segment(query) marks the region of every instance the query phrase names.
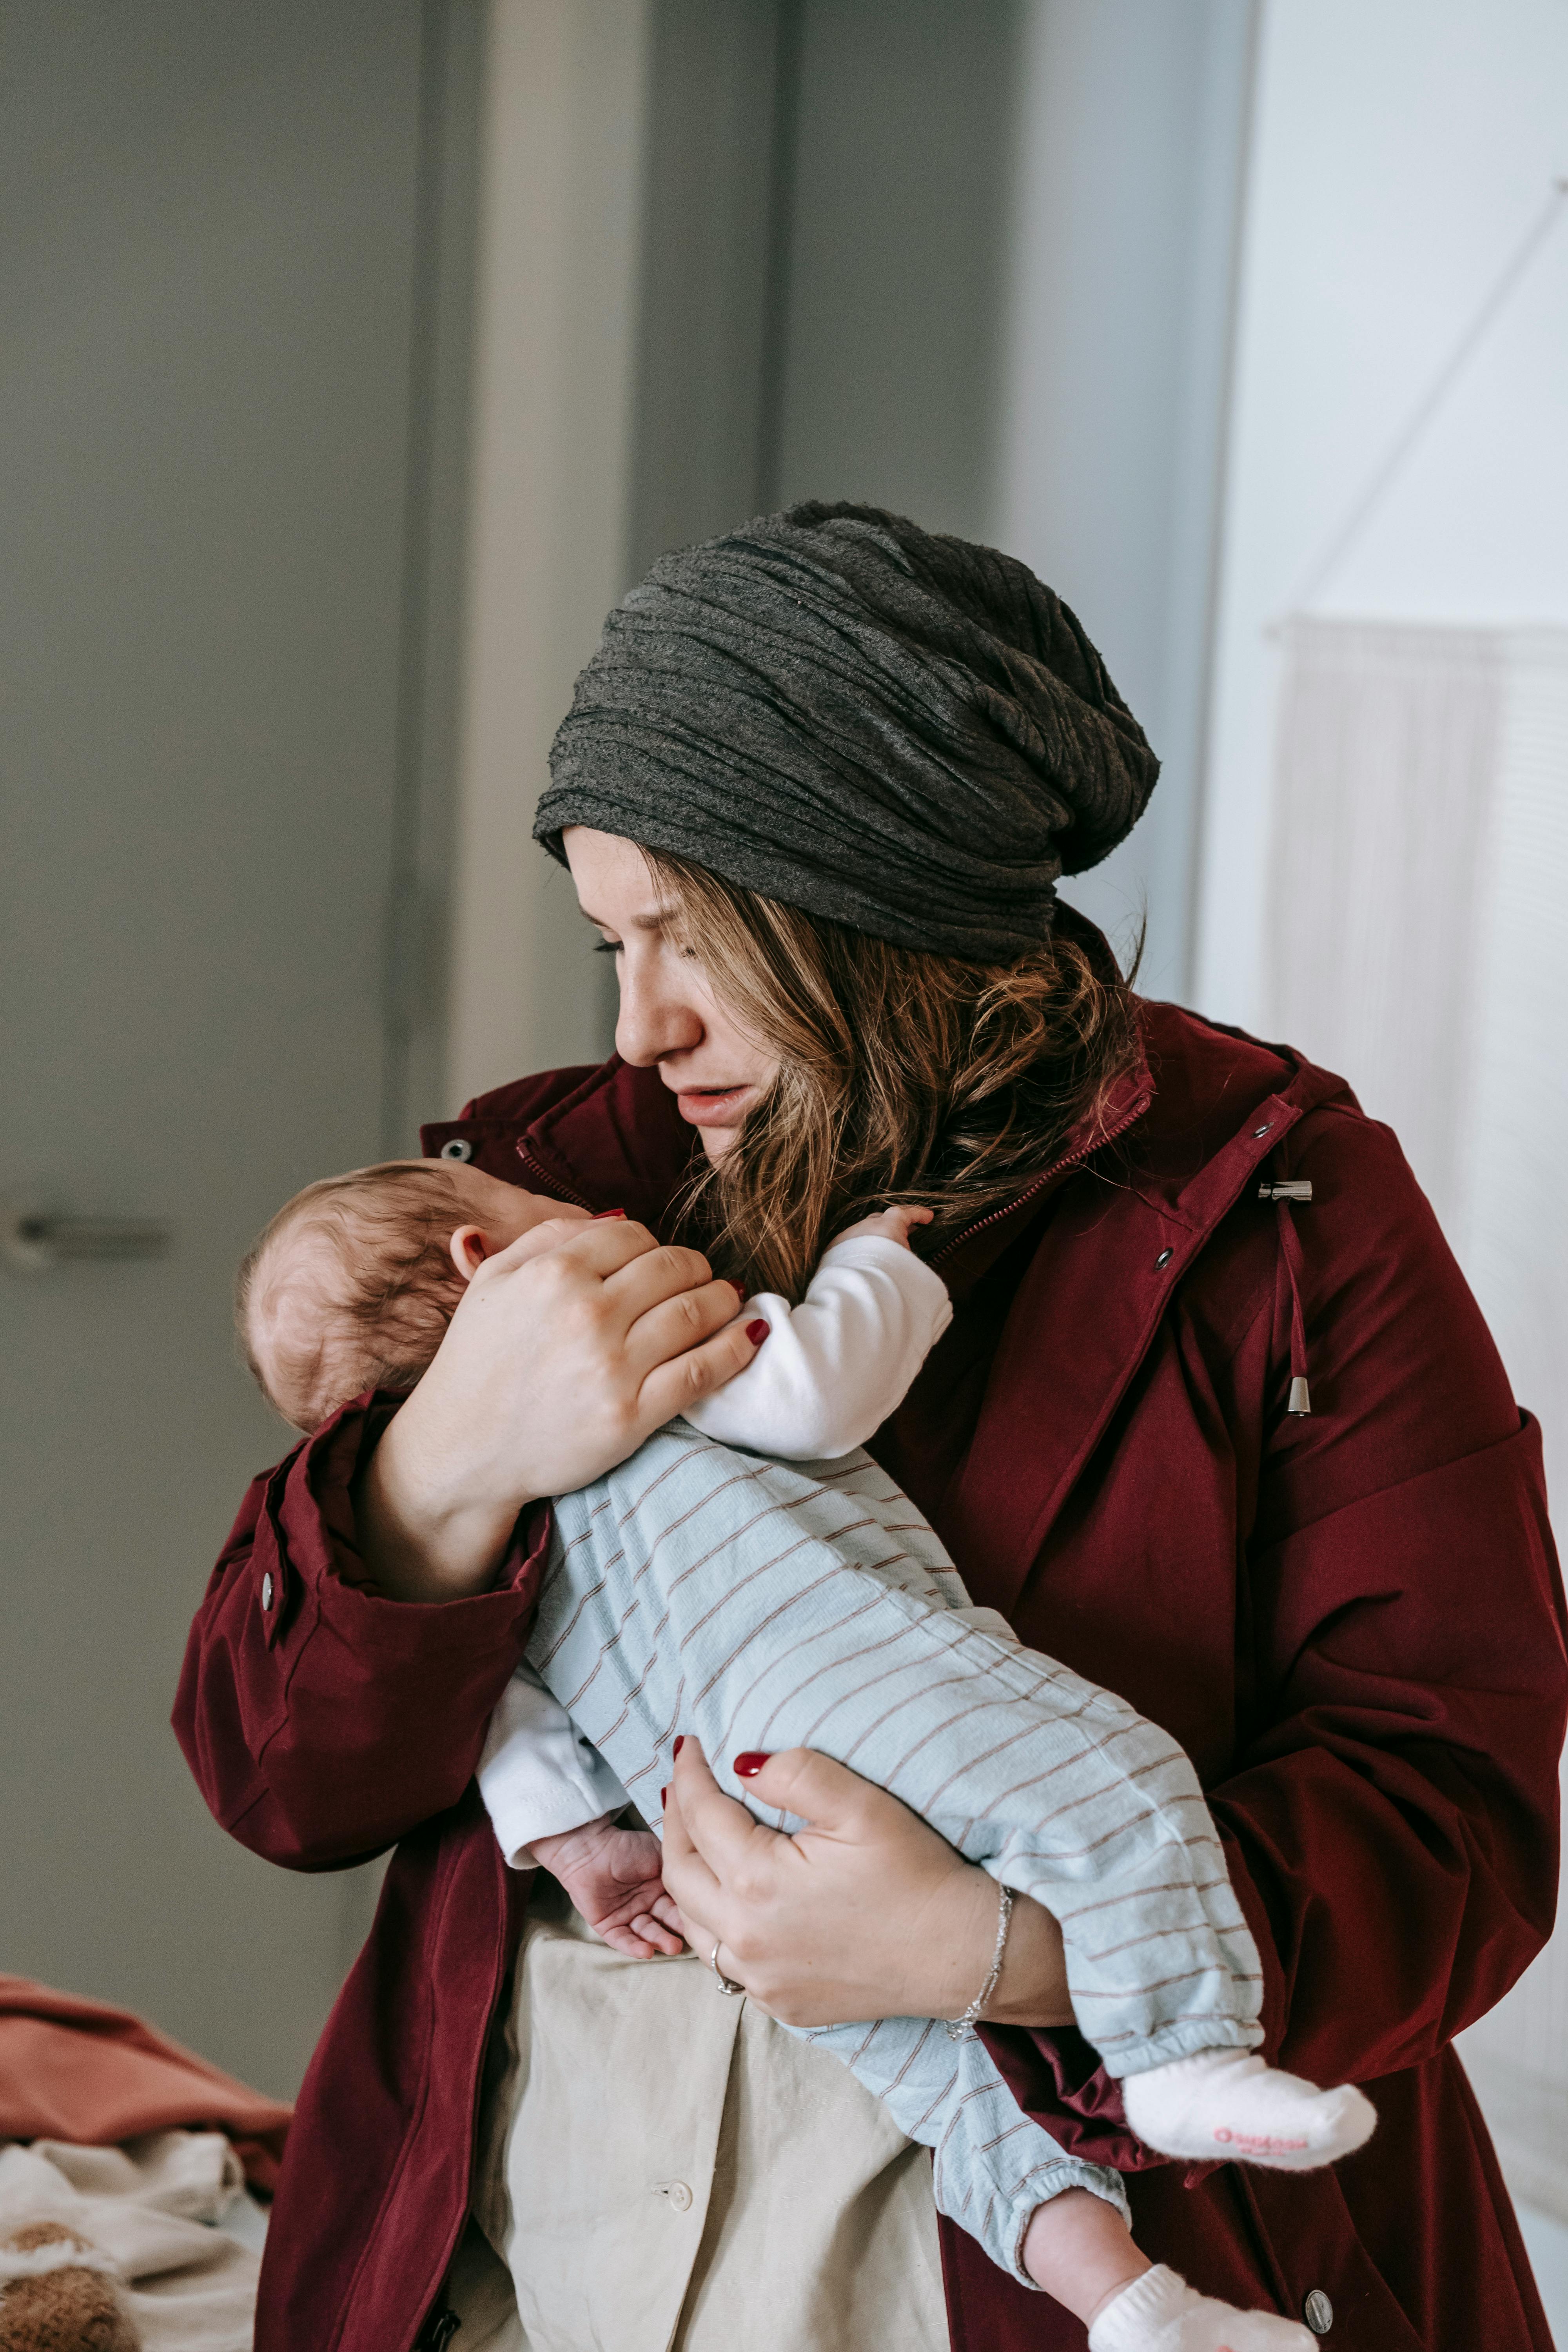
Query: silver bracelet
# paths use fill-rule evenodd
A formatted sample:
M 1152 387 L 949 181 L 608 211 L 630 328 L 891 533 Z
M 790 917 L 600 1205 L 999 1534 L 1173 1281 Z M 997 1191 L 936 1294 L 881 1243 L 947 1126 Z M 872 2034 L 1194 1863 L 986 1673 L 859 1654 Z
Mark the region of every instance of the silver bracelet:
M 1013 1907 L 1013 1890 L 1005 1885 L 1000 1885 L 996 1937 L 989 1971 L 979 1992 L 958 2017 L 945 2022 L 948 2038 L 955 2042 L 976 2038 L 976 2025 L 996 1988 L 1001 1974 Z

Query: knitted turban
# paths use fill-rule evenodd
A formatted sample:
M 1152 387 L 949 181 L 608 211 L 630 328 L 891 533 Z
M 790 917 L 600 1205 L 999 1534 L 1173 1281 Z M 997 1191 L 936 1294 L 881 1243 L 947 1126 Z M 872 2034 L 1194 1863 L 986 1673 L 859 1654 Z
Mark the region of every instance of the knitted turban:
M 663 557 L 613 612 L 556 736 L 533 832 L 559 859 L 563 829 L 583 824 L 685 859 L 731 882 L 900 945 L 979 961 L 1009 961 L 1050 936 L 1058 876 L 1092 867 L 1125 836 L 1145 806 L 1159 764 L 1073 614 L 1018 561 L 866 507 L 809 503 Z

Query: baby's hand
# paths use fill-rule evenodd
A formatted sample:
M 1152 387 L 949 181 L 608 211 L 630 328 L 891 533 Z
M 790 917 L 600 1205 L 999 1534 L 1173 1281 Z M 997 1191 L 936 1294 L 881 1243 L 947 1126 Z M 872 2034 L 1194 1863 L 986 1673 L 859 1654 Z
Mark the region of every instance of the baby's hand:
M 616 1826 L 616 1816 L 608 1814 L 576 1830 L 531 1841 L 534 1857 L 562 1884 L 578 1912 L 603 1942 L 628 1958 L 644 1958 L 661 1954 L 676 1956 L 684 1949 L 679 1912 L 662 1885 L 660 1843 L 651 1832 Z
M 910 1228 L 931 1223 L 934 1212 L 929 1208 L 895 1206 L 858 1221 L 836 1236 L 836 1240 L 869 1236 L 886 1239 L 904 1247 L 910 1247 Z

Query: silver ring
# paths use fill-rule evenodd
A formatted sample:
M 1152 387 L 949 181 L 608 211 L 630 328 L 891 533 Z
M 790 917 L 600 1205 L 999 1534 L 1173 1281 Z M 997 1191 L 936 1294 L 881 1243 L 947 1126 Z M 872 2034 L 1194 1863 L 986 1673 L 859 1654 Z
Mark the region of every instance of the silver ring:
M 740 1996 L 744 1994 L 745 1989 L 743 1985 L 727 1977 L 719 1967 L 720 1942 L 715 1942 L 709 1964 L 716 1978 L 719 1990 L 726 1996 Z

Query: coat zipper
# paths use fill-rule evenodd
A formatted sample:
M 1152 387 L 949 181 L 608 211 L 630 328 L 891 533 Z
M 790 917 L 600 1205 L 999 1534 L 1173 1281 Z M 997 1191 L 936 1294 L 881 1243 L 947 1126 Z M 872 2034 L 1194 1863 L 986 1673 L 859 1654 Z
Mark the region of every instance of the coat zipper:
M 1123 1134 L 1148 1109 L 1152 1095 L 1141 1095 L 1115 1126 L 1091 1138 L 1051 1165 L 1017 1196 L 963 1229 L 937 1252 L 928 1263 L 936 1265 L 978 1233 L 1015 1213 L 1053 1180 Z M 562 1199 L 594 1214 L 592 1202 L 561 1184 L 532 1157 L 523 1141 L 515 1146 L 521 1162 L 547 1187 L 551 1197 Z
M 562 1185 L 545 1171 L 529 1152 L 525 1143 L 520 1141 L 516 1147 L 518 1155 L 523 1165 L 538 1177 L 546 1187 L 550 1197 L 563 1200 L 584 1210 L 591 1214 L 595 1213 L 590 1202 Z
M 938 1250 L 928 1263 L 934 1266 L 980 1232 L 1007 1217 L 1026 1203 L 1052 1180 L 1123 1134 L 1148 1109 L 1152 1096 L 1148 1094 L 1140 1097 L 1117 1125 L 1089 1139 L 1054 1163 L 1016 1197 L 965 1228 Z

